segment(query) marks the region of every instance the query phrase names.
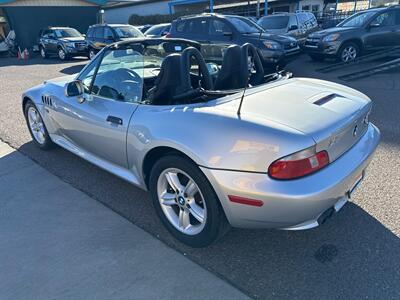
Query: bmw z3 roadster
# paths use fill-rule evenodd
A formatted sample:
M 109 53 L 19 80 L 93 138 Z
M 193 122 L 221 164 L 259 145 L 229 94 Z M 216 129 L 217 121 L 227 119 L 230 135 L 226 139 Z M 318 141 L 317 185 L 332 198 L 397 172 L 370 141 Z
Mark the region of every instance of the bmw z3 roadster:
M 345 86 L 321 80 L 304 78 L 292 78 L 284 73 L 265 75 L 257 51 L 252 45 L 230 46 L 223 51 L 223 59 L 220 66 L 207 57 L 216 57 L 210 48 L 204 49 L 195 42 L 178 39 L 136 39 L 111 45 L 103 49 L 79 74 L 50 80 L 25 92 L 22 97 L 22 107 L 34 144 L 43 149 L 49 149 L 55 144 L 151 193 L 155 211 L 171 234 L 184 243 L 194 247 L 204 247 L 214 242 L 232 226 L 246 228 L 275 228 L 291 230 L 309 229 L 317 226 L 343 207 L 363 178 L 381 137 L 379 131 L 369 120 L 372 103 L 366 95 Z

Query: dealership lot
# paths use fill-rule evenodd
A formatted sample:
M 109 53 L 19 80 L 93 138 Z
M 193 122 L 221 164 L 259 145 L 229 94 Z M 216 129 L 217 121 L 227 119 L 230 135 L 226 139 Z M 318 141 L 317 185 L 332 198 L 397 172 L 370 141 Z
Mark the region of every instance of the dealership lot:
M 154 213 L 149 200 L 149 195 L 61 149 L 50 152 L 42 152 L 33 145 L 27 131 L 20 104 L 20 95 L 26 89 L 48 78 L 76 73 L 85 65 L 86 60 L 76 60 L 61 64 L 55 60 L 42 61 L 39 57 L 25 62 L 2 58 L 0 62 L 0 79 L 2 90 L 0 97 L 0 138 L 37 162 L 47 170 L 99 201 L 177 250 L 187 254 L 192 260 L 223 278 L 249 295 L 258 298 L 307 298 L 311 297 L 342 298 L 396 298 L 400 297 L 400 239 L 400 205 L 398 200 L 400 193 L 399 158 L 400 142 L 400 126 L 398 121 L 400 113 L 400 73 L 382 74 L 349 83 L 345 83 L 365 93 L 375 101 L 371 119 L 382 131 L 382 140 L 363 184 L 354 196 L 353 202 L 346 205 L 341 212 L 321 227 L 313 230 L 301 232 L 290 232 L 270 230 L 233 230 L 217 244 L 204 249 L 191 249 L 180 244 L 167 233 Z M 308 57 L 303 56 L 287 67 L 297 76 L 307 76 L 331 80 L 344 84 L 336 78 L 347 71 L 323 74 L 314 71 L 325 63 L 313 64 Z

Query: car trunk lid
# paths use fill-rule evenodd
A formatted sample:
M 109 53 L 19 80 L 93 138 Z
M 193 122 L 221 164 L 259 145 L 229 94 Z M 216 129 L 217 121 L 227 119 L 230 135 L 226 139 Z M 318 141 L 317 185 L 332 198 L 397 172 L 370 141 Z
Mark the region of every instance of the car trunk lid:
M 242 104 L 241 113 L 242 118 L 264 118 L 287 126 L 300 131 L 313 138 L 316 143 L 317 151 L 327 150 L 331 161 L 337 158 L 354 145 L 367 129 L 368 114 L 371 106 L 370 100 L 364 95 L 352 89 L 340 85 L 319 80 L 303 79 L 292 79 L 285 81 L 279 82 L 266 89 L 265 85 L 260 87 L 248 90 Z

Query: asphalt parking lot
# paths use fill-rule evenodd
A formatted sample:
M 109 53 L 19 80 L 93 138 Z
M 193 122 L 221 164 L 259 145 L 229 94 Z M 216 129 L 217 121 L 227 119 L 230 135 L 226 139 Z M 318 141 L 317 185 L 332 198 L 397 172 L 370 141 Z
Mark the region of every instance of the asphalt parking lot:
M 0 58 L 0 139 L 8 143 L 58 177 L 99 201 L 180 252 L 185 253 L 190 259 L 224 279 L 254 298 L 308 299 L 313 298 L 335 299 L 340 298 L 359 298 L 400 299 L 400 293 L 400 129 L 400 71 L 379 75 L 352 82 L 338 81 L 337 76 L 351 70 L 340 70 L 334 73 L 322 74 L 314 71 L 327 63 L 314 63 L 304 56 L 287 66 L 297 76 L 312 77 L 331 80 L 351 86 L 367 94 L 375 102 L 371 119 L 381 130 L 382 141 L 368 170 L 367 177 L 350 202 L 340 212 L 321 227 L 307 231 L 293 232 L 270 230 L 246 230 L 234 229 L 215 245 L 202 249 L 191 249 L 179 243 L 165 230 L 153 211 L 148 194 L 61 149 L 45 153 L 34 146 L 27 130 L 20 103 L 20 95 L 24 90 L 49 78 L 76 73 L 88 62 L 78 59 L 64 63 L 54 60 L 32 59 L 24 63 L 13 58 Z

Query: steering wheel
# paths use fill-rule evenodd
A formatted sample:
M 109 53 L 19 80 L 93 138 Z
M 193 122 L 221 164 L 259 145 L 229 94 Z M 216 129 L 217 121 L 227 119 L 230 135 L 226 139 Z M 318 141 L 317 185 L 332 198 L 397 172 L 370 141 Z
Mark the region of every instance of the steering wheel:
M 213 90 L 213 81 L 203 57 L 199 50 L 193 47 L 188 47 L 182 52 L 181 56 L 182 62 L 181 66 L 183 69 L 183 74 L 189 74 L 186 76 L 190 76 L 191 59 L 194 58 L 195 62 L 197 62 L 199 69 L 200 84 L 201 88 L 205 90 Z
M 120 68 L 109 72 L 111 73 L 109 79 L 111 79 L 111 86 L 115 87 L 119 87 L 118 90 L 119 95 L 118 96 L 119 100 L 128 102 L 134 100 L 132 101 L 136 101 L 142 97 L 143 81 L 141 77 L 134 71 L 130 69 L 126 68 Z
M 252 85 L 252 86 L 257 85 L 258 85 L 264 82 L 264 69 L 260 58 L 256 48 L 255 47 L 255 46 L 249 43 L 247 43 L 242 46 L 242 61 L 243 63 L 247 63 L 248 77 L 249 78 L 248 83 Z

